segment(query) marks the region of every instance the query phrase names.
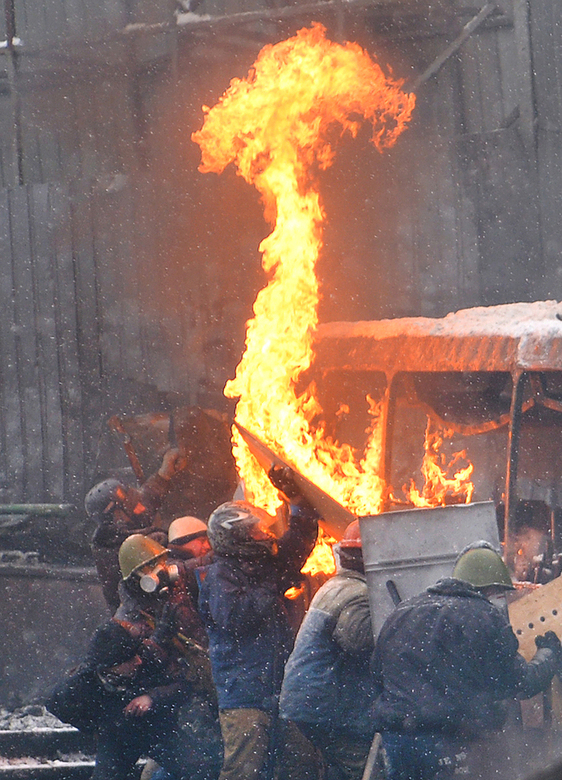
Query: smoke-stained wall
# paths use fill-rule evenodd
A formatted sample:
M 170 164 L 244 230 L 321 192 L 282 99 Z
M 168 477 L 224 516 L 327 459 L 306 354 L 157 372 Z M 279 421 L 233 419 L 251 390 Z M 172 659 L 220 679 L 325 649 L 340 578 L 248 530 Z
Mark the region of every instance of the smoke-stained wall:
M 233 77 L 245 77 L 263 44 L 283 39 L 314 19 L 308 16 L 231 25 L 193 25 L 163 33 L 150 27 L 141 34 L 122 33 L 127 24 L 172 21 L 168 3 L 107 2 L 76 16 L 73 3 L 19 2 L 14 7 L 24 47 L 10 59 L 12 69 L 0 92 L 0 233 L 1 293 L 4 303 L 0 362 L 6 403 L 0 418 L 2 499 L 71 501 L 77 504 L 94 479 L 127 464 L 118 442 L 111 439 L 104 421 L 114 413 L 131 414 L 186 403 L 232 410 L 221 394 L 243 351 L 244 324 L 264 279 L 257 245 L 269 232 L 257 193 L 230 169 L 220 176 L 198 173 L 199 150 L 189 137 L 203 122 L 202 104 L 214 105 Z M 557 260 L 561 238 L 557 207 L 562 191 L 557 130 L 560 107 L 556 61 L 562 12 L 554 0 L 531 0 L 529 18 L 520 13 L 521 3 L 489 18 L 418 91 L 414 120 L 393 149 L 380 156 L 365 134 L 341 142 L 332 168 L 320 175 L 327 220 L 319 268 L 322 321 L 423 314 L 437 316 L 460 307 L 562 296 Z M 440 54 L 469 17 L 449 4 L 430 15 L 414 3 L 386 3 L 361 11 L 351 8 L 339 19 L 323 14 L 331 38 L 356 40 L 409 84 Z M 257 5 L 238 6 L 222 10 L 253 10 Z M 199 11 L 221 12 L 216 3 Z

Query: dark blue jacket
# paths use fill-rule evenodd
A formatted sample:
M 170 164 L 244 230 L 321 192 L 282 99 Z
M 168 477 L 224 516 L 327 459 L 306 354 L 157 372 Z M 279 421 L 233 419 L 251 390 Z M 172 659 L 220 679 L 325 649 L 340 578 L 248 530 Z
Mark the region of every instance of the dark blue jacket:
M 301 725 L 315 726 L 325 731 L 347 732 L 369 740 L 374 734 L 371 709 L 378 691 L 369 663 L 373 648 L 373 638 L 365 574 L 342 568 L 336 576 L 323 585 L 314 597 L 298 633 L 294 648 L 286 667 L 280 702 L 280 715 Z
M 384 688 L 374 707 L 376 731 L 399 731 L 404 732 L 435 731 L 472 736 L 503 726 L 505 716 L 501 701 L 509 698 L 533 696 L 547 686 L 558 666 L 553 651 L 546 648 L 538 651 L 529 664 L 518 652 L 518 642 L 505 614 L 466 582 L 450 578 L 442 580 L 418 596 L 401 603 L 385 622 L 377 640 L 375 654 L 375 668 Z
M 200 571 L 199 609 L 207 629 L 212 670 L 221 709 L 255 708 L 270 711 L 275 710 L 283 676 L 284 667 L 293 645 L 294 637 L 290 626 L 283 593 L 301 580 L 300 570 L 315 544 L 317 533 L 316 519 L 291 517 L 289 529 L 279 541 L 277 555 L 264 561 L 252 561 L 216 555 L 213 563 Z

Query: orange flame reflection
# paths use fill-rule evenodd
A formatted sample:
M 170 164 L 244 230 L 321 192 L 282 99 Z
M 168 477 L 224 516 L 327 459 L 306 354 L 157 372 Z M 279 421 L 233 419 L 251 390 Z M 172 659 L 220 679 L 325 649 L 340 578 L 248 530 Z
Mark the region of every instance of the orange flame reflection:
M 424 486 L 421 492 L 416 488 L 412 479 L 409 490 L 404 489 L 410 501 L 415 507 L 434 507 L 451 503 L 469 503 L 473 497 L 474 485 L 470 480 L 473 470 L 473 466 L 470 462 L 466 467 L 456 470 L 452 477 L 447 477 L 462 458 L 466 460 L 466 450 L 454 453 L 450 462 L 446 464 L 446 458 L 440 451 L 444 438 L 450 438 L 452 432 L 433 429 L 428 418 L 421 471 L 424 478 Z
M 320 574 L 328 577 L 335 573 L 336 569 L 336 564 L 333 552 L 332 547 L 336 540 L 326 534 L 320 529 L 317 542 L 310 556 L 301 570 L 302 573 L 314 577 Z M 284 595 L 290 599 L 296 599 L 303 591 L 303 586 L 299 587 L 293 587 L 287 590 Z
M 228 90 L 213 108 L 204 108 L 206 115 L 203 128 L 192 136 L 202 149 L 201 172 L 221 172 L 232 162 L 242 177 L 261 192 L 267 219 L 274 225 L 272 233 L 260 243 L 263 268 L 271 278 L 254 302 L 254 317 L 247 324 L 246 350 L 233 379 L 226 384 L 225 395 L 238 399 L 235 419 L 293 464 L 303 474 L 355 514 L 380 512 L 384 486 L 379 474 L 379 442 L 378 409 L 369 401 L 373 418 L 368 445 L 362 458 L 351 446 L 334 442 L 317 421 L 322 413 L 313 384 L 297 395 L 296 382 L 312 362 L 312 333 L 317 324 L 319 293 L 315 267 L 322 245 L 323 209 L 311 175 L 330 166 L 334 153 L 327 139 L 335 129 L 355 137 L 363 120 L 373 124 L 373 143 L 381 151 L 394 143 L 410 119 L 416 98 L 401 91 L 401 82 L 385 76 L 381 68 L 355 43 L 340 45 L 327 40 L 323 26 L 316 24 L 285 41 L 264 47 L 246 79 L 233 79 Z M 236 431 L 233 433 L 234 453 L 249 499 L 273 514 L 279 503 L 278 495 Z

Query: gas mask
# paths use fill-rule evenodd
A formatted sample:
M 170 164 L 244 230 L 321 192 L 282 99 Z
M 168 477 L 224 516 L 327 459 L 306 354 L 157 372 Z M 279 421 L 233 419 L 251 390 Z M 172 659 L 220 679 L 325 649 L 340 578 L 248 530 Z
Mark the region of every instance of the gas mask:
M 159 594 L 167 592 L 170 586 L 174 584 L 179 579 L 179 571 L 177 565 L 173 564 L 167 564 L 164 562 L 158 564 L 149 572 L 141 576 L 139 581 L 140 587 L 145 593 L 152 594 L 156 593 Z

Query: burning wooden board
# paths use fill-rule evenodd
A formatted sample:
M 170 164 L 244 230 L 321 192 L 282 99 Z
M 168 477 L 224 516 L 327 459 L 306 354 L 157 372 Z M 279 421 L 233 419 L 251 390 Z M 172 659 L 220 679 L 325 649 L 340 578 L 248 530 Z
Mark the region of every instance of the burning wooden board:
M 509 615 L 511 624 L 519 642 L 519 651 L 526 660 L 530 660 L 536 651 L 535 638 L 550 630 L 554 631 L 558 636 L 562 636 L 562 578 L 558 577 L 550 582 L 537 588 L 526 595 L 512 602 L 509 606 Z
M 301 474 L 297 470 L 269 448 L 260 440 L 242 426 L 235 422 L 236 427 L 252 453 L 263 469 L 267 472 L 275 465 L 289 467 L 293 472 L 295 481 L 302 494 L 317 510 L 322 518 L 319 522 L 327 533 L 339 541 L 348 524 L 357 518 L 350 512 L 313 483 Z

